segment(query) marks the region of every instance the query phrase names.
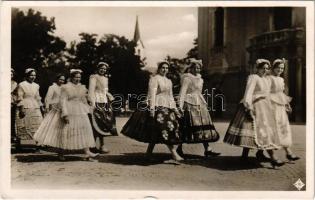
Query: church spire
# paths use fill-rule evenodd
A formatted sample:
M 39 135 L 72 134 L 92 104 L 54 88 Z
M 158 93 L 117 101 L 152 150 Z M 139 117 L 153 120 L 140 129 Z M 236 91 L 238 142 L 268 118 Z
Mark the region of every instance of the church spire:
M 140 33 L 138 20 L 138 16 L 136 16 L 136 22 L 134 36 L 134 40 L 133 38 L 134 42 L 138 43 L 139 41 L 140 43 L 144 49 L 144 47 L 143 43 L 140 37 Z
M 136 44 L 135 51 L 135 55 L 141 56 L 139 57 L 142 59 L 144 59 L 145 55 L 144 54 L 144 46 L 140 36 L 140 32 L 138 20 L 138 15 L 136 18 L 136 22 L 134 36 L 133 40 Z

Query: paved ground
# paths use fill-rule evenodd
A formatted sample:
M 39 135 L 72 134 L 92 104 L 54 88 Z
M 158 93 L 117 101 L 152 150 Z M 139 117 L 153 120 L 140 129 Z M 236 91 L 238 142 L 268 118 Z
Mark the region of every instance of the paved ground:
M 243 163 L 238 159 L 242 149 L 225 144 L 220 141 L 212 145 L 215 150 L 221 152 L 221 156 L 214 158 L 204 158 L 201 144 L 184 145 L 184 151 L 187 155 L 187 159 L 182 164 L 178 165 L 170 161 L 171 157 L 167 149 L 164 145 L 157 145 L 154 151 L 154 160 L 149 160 L 145 158 L 146 144 L 140 143 L 132 140 L 121 135 L 108 137 L 108 146 L 111 151 L 109 154 L 100 156 L 97 162 L 82 161 L 83 154 L 67 155 L 67 162 L 61 162 L 56 158 L 55 154 L 44 151 L 37 153 L 18 153 L 12 154 L 12 188 L 60 189 L 100 189 L 157 190 L 199 190 L 203 191 L 230 190 L 290 190 L 294 191 L 298 190 L 293 185 L 299 178 L 306 184 L 305 163 L 305 126 L 301 125 L 292 125 L 294 144 L 293 151 L 302 158 L 294 163 L 289 163 L 277 169 L 272 169 L 269 163 L 263 163 L 259 164 L 255 162 L 254 152 L 250 153 L 250 158 L 248 163 Z M 222 139 L 228 124 L 220 122 L 215 124 L 221 135 Z M 126 122 L 127 118 L 118 118 L 118 130 Z M 279 157 L 285 160 L 284 151 L 278 151 Z

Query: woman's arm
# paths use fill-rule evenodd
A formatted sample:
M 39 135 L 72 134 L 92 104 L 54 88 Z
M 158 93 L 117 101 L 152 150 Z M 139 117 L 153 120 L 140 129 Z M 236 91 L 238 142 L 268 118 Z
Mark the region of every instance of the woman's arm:
M 24 108 L 23 101 L 24 95 L 24 91 L 20 84 L 19 84 L 17 88 L 17 100 L 18 104 L 17 104 L 19 112 L 19 116 L 20 118 L 24 118 L 25 117 Z
M 253 109 L 252 105 L 253 93 L 256 86 L 256 79 L 254 75 L 250 75 L 248 78 L 245 91 L 243 99 L 244 106 L 248 109 L 252 110 Z
M 154 116 L 156 96 L 157 91 L 158 83 L 155 77 L 151 77 L 153 78 L 150 78 L 149 82 L 148 93 L 148 100 L 151 116 Z
M 183 109 L 183 107 L 184 103 L 188 88 L 189 84 L 189 79 L 184 77 L 183 80 L 182 85 L 180 89 L 179 98 L 179 106 L 182 111 Z
M 45 106 L 46 110 L 51 109 L 49 107 L 52 101 L 53 93 L 54 93 L 53 88 L 53 86 L 50 86 L 48 89 L 48 91 L 45 98 Z
M 67 107 L 68 95 L 65 87 L 62 86 L 61 89 L 60 101 L 61 111 L 61 116 L 65 122 L 66 123 L 70 122 L 68 120 L 68 113 L 69 115 Z
M 91 74 L 89 81 L 88 97 L 88 99 L 91 103 L 91 106 L 94 107 L 95 107 L 95 94 L 96 80 L 94 76 L 92 75 Z

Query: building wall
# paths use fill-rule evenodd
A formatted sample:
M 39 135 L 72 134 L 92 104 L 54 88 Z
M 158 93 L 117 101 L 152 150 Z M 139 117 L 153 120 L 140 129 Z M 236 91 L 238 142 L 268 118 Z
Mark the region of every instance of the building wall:
M 220 88 L 226 97 L 226 106 L 227 112 L 224 111 L 223 118 L 230 118 L 243 94 L 247 77 L 249 73 L 253 73 L 253 57 L 247 49 L 250 45 L 250 39 L 261 34 L 274 31 L 274 12 L 273 8 L 262 7 L 262 8 L 239 7 L 229 8 L 224 8 L 224 44 L 221 48 L 214 45 L 215 35 L 215 7 L 207 8 L 202 7 L 198 11 L 198 29 L 199 55 L 203 62 L 205 67 L 204 71 L 205 85 L 206 89 L 213 88 Z M 305 27 L 305 8 L 292 8 L 292 27 Z M 268 59 L 274 59 L 275 56 L 292 56 L 293 50 L 290 54 L 284 50 L 279 51 L 276 48 L 271 51 L 266 49 L 256 55 L 263 56 Z M 299 71 L 299 77 L 296 77 L 295 72 L 291 71 L 291 85 L 300 82 L 299 84 L 305 85 L 301 78 L 305 77 L 305 72 Z M 303 96 L 303 87 L 297 87 L 295 85 L 291 88 L 296 92 L 290 93 L 298 96 L 300 106 Z M 290 61 L 292 65 L 296 65 L 296 60 Z M 289 48 L 296 48 L 294 45 Z M 301 55 L 306 52 L 300 52 Z M 303 108 L 298 109 L 303 110 Z

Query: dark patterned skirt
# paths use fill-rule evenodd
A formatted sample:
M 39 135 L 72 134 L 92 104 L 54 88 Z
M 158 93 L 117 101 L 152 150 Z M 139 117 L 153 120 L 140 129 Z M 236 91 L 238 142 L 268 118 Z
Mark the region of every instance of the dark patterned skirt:
M 182 120 L 181 121 L 181 128 L 183 133 L 182 135 L 182 139 L 184 143 L 195 143 L 214 142 L 218 141 L 220 137 L 214 126 L 206 105 L 206 104 L 197 105 L 193 105 L 185 102 L 184 107 L 184 116 Z
M 239 104 L 236 113 L 234 117 L 230 123 L 223 141 L 226 143 L 237 146 L 240 146 L 250 148 L 258 148 L 258 146 L 255 141 L 254 126 L 254 120 L 250 114 L 245 108 L 243 104 Z
M 138 111 L 134 112 L 130 118 L 124 126 L 121 133 L 126 136 L 141 142 L 159 144 L 157 143 L 168 144 L 177 144 L 181 143 L 181 133 L 179 130 L 179 122 L 177 117 L 173 109 L 162 107 L 157 107 L 154 118 L 150 117 L 149 111 Z
M 94 109 L 92 114 L 90 118 L 91 119 L 91 123 L 93 128 L 93 132 L 97 134 L 95 135 L 109 135 L 109 132 L 112 131 L 113 128 L 115 128 L 115 123 L 116 123 L 114 114 L 112 109 L 109 104 L 105 103 L 96 103 L 95 109 Z

